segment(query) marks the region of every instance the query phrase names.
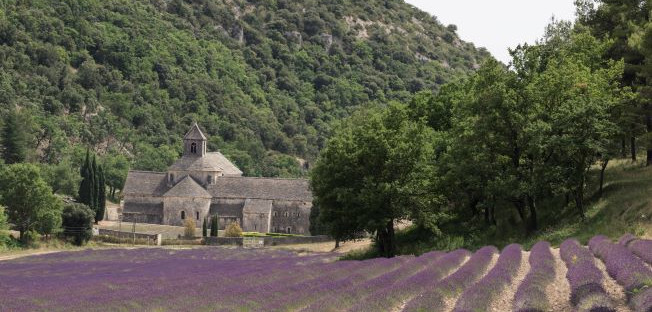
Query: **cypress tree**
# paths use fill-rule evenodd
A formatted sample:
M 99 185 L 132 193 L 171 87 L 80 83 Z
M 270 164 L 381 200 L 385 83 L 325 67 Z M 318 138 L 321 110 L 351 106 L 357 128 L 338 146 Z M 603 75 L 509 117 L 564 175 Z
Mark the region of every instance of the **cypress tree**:
M 27 152 L 27 134 L 24 129 L 26 125 L 21 124 L 20 115 L 14 108 L 10 110 L 5 119 L 4 125 L 2 129 L 2 139 L 3 150 L 2 148 L 4 162 L 7 164 L 11 164 L 23 162 L 26 160 Z
M 95 211 L 96 215 L 97 215 L 99 208 L 99 179 L 98 172 L 95 155 L 93 155 L 93 156 L 90 173 L 91 173 L 91 193 L 93 194 L 91 203 L 91 207 L 93 211 Z
M 206 216 L 203 220 L 202 229 L 202 237 L 207 237 L 207 220 Z
M 84 162 L 80 168 L 80 174 L 82 178 L 79 189 L 78 196 L 79 202 L 86 205 L 90 208 L 93 209 L 92 205 L 93 199 L 92 184 L 91 169 L 90 154 L 88 148 L 87 150 L 86 157 Z
M 98 186 L 99 184 L 98 193 L 98 208 L 95 219 L 96 223 L 103 220 L 105 212 L 106 206 L 106 190 L 104 173 L 103 168 L 100 164 L 98 167 Z
M 213 237 L 217 237 L 218 235 L 218 219 L 217 215 L 214 215 L 211 220 L 211 225 L 210 236 Z

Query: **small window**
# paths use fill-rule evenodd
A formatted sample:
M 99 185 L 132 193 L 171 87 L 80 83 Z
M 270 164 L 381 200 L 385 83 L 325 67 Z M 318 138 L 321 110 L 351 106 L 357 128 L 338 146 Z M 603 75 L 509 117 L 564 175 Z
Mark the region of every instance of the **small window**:
M 207 182 L 208 184 L 212 184 L 213 183 L 213 179 L 212 175 L 208 175 L 207 178 Z
M 254 231 L 258 230 L 257 229 L 257 224 L 254 224 Z
M 278 212 L 276 211 L 274 211 L 273 214 L 274 217 L 277 217 L 278 216 Z
M 185 220 L 185 211 L 181 211 L 181 219 L 184 220 Z
M 199 220 L 200 215 L 199 212 L 196 212 L 196 220 Z
M 299 217 L 300 215 L 300 213 L 298 212 L 296 212 L 296 217 Z
M 287 227 L 287 234 L 290 234 L 291 232 L 291 227 Z
M 289 217 L 289 212 L 285 211 L 287 212 L 284 212 L 284 216 L 287 217 Z
M 197 152 L 197 144 L 193 142 L 191 145 L 191 153 L 196 154 Z

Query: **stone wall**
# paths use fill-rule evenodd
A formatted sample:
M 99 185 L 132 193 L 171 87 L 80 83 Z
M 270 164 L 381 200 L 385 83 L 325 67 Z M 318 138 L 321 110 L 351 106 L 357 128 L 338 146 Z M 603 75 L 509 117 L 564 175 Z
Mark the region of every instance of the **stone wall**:
M 243 223 L 242 227 L 243 231 L 248 232 L 253 232 L 268 233 L 270 230 L 270 213 L 244 213 L 244 217 L 242 223 Z
M 291 236 L 287 237 L 259 237 L 264 240 L 264 245 L 267 246 L 287 245 L 296 244 L 300 244 L 319 243 L 331 241 L 331 239 L 327 236 Z M 206 245 L 232 245 L 243 246 L 243 238 L 241 237 L 234 238 L 226 237 L 208 237 L 204 239 Z
M 271 232 L 282 233 L 288 233 L 288 229 L 290 234 L 310 234 L 309 230 L 310 222 L 309 218 L 312 205 L 310 202 L 290 201 L 275 200 L 273 203 L 271 223 Z
M 157 245 L 160 246 L 162 241 L 162 234 L 147 234 L 143 233 L 123 232 L 105 229 L 98 229 L 98 235 L 102 236 L 102 235 L 114 237 L 124 239 L 132 239 L 134 238 L 139 240 L 146 239 L 150 240 Z
M 181 219 L 182 215 L 182 211 L 185 212 L 185 218 L 192 218 L 199 227 L 201 226 L 203 218 L 208 216 L 211 200 L 207 198 L 170 197 L 164 197 L 164 210 L 163 223 L 167 225 L 183 226 L 184 220 Z

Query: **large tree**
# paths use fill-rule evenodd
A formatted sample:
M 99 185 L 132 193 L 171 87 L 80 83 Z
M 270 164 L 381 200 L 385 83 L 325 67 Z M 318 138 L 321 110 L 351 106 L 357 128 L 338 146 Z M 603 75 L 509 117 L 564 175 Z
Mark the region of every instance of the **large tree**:
M 320 155 L 312 172 L 311 179 L 315 202 L 320 212 L 319 219 L 335 238 L 342 241 L 356 238 L 362 232 L 374 233 L 379 254 L 386 257 L 394 256 L 396 251 L 394 227 L 396 221 L 409 219 L 419 223 L 427 216 L 430 222 L 424 223 L 436 230 L 437 205 L 436 198 L 432 197 L 433 132 L 426 125 L 425 119 L 416 121 L 410 118 L 409 110 L 403 104 L 391 104 L 385 109 L 371 109 L 360 112 L 343 124 L 329 141 Z
M 19 230 L 21 240 L 26 238 L 25 234 L 29 231 L 36 230 L 39 223 L 43 220 L 45 215 L 57 212 L 51 211 L 60 206 L 60 199 L 53 195 L 52 190 L 40 176 L 40 172 L 37 166 L 30 164 L 15 164 L 1 168 L 0 176 L 0 203 L 6 207 L 9 220 Z

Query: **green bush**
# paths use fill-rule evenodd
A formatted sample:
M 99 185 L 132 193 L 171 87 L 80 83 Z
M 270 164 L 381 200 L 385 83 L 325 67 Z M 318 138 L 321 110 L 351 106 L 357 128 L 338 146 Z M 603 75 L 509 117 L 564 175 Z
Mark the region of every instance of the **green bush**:
M 237 222 L 232 222 L 232 223 L 228 225 L 225 231 L 225 237 L 241 237 L 243 236 L 243 232 L 242 229 Z
M 62 217 L 63 234 L 66 238 L 71 240 L 76 245 L 81 246 L 90 240 L 92 236 L 92 227 L 94 220 L 95 212 L 85 205 L 77 203 L 72 203 L 64 206 Z
M 195 236 L 196 226 L 194 220 L 191 218 L 187 218 L 184 222 L 184 237 L 187 239 L 193 239 Z

